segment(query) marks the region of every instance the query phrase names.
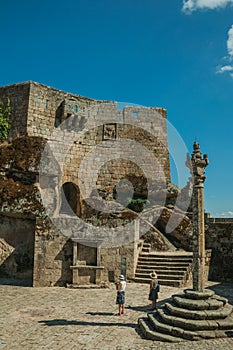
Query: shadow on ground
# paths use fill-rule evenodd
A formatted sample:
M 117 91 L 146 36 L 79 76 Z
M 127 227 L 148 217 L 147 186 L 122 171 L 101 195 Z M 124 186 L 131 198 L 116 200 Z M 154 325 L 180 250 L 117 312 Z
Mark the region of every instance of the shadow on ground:
M 95 326 L 112 327 L 110 326 L 117 327 L 122 327 L 120 326 L 126 327 L 130 327 L 135 329 L 137 326 L 137 324 L 130 323 L 116 322 L 117 323 L 111 322 L 105 322 L 107 323 L 99 322 L 95 322 L 81 321 L 73 320 L 59 319 L 56 319 L 52 320 L 42 320 L 37 322 L 39 323 L 43 323 L 45 327 L 46 326 L 67 326 L 71 325 L 78 326 Z M 119 320 L 122 317 L 118 317 Z
M 229 303 L 233 305 L 233 281 L 228 283 L 226 282 L 217 284 L 213 286 L 208 287 L 208 289 L 213 290 L 216 294 L 224 297 L 227 298 Z
M 114 314 L 115 313 L 105 312 L 86 312 L 87 315 L 96 316 L 113 316 Z
M 6 277 L 0 277 L 0 285 L 10 285 L 15 286 L 28 287 L 32 287 L 32 280 L 31 278 L 21 279 Z
M 151 304 L 148 304 L 144 306 L 133 306 L 129 305 L 124 308 L 129 309 L 140 312 L 148 312 L 151 306 Z M 171 300 L 171 298 L 167 298 L 162 300 L 161 300 L 157 302 L 157 308 L 161 308 L 166 302 L 170 302 Z

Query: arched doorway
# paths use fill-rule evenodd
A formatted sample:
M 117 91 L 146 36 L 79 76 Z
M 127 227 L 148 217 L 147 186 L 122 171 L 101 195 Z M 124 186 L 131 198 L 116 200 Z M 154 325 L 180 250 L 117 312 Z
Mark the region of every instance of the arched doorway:
M 75 213 L 76 215 L 80 216 L 81 212 L 80 203 L 80 192 L 78 186 L 71 182 L 67 182 L 62 185 L 61 194 L 61 204 L 60 213 L 72 215 Z

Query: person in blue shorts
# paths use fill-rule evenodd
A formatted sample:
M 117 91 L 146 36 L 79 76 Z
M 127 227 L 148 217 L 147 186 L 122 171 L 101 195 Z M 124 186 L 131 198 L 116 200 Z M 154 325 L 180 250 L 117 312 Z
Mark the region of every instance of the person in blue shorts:
M 117 315 L 120 316 L 124 314 L 125 295 L 126 283 L 124 275 L 120 275 L 119 278 L 118 282 L 116 282 L 116 289 L 117 291 L 116 304 L 120 305 L 119 306 L 119 311 Z

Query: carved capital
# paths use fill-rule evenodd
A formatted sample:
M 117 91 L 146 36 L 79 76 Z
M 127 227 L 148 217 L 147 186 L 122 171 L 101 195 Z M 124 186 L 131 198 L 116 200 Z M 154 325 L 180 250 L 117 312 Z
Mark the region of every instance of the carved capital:
M 195 140 L 193 147 L 193 152 L 191 158 L 190 160 L 190 158 L 186 160 L 186 164 L 189 168 L 190 166 L 192 167 L 192 171 L 194 178 L 194 183 L 195 185 L 199 185 L 203 184 L 206 178 L 204 175 L 206 166 L 208 166 L 209 162 L 207 153 L 206 155 L 205 153 L 203 157 L 202 154 L 200 150 L 200 145 Z

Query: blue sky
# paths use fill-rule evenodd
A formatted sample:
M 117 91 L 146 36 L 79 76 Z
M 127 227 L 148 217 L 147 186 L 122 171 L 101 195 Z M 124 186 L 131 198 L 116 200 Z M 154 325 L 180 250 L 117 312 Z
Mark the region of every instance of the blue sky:
M 177 130 L 190 152 L 195 138 L 200 143 L 202 152 L 209 154 L 210 164 L 206 171 L 207 179 L 205 185 L 205 203 L 206 211 L 218 216 L 233 216 L 232 196 L 233 150 L 232 144 L 233 114 L 233 0 L 131 0 L 47 0 L 24 0 L 20 1 L 10 0 L 1 2 L 0 22 L 1 47 L 0 86 L 30 80 L 36 81 L 66 91 L 94 98 L 129 102 L 141 105 L 163 107 L 167 109 L 168 120 Z M 177 175 L 173 169 L 173 178 L 176 183 Z

